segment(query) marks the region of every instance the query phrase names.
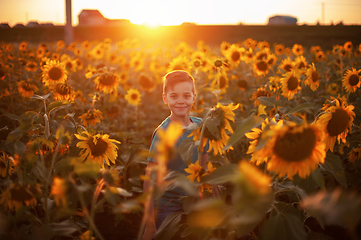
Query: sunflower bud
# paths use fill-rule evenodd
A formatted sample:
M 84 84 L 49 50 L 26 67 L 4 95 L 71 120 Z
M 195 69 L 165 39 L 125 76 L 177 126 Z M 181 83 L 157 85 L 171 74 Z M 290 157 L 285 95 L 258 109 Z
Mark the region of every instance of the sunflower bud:
M 214 62 L 214 66 L 217 67 L 221 67 L 223 63 L 222 62 L 221 60 L 217 60 Z

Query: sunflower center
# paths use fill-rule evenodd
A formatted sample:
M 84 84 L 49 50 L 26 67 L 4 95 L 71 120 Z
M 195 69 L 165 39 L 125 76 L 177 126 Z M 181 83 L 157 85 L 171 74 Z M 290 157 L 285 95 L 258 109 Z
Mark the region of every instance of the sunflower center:
M 271 65 L 274 63 L 274 58 L 272 58 L 268 60 L 268 64 Z
M 49 74 L 49 78 L 55 81 L 59 80 L 62 76 L 63 73 L 61 69 L 57 67 L 52 67 L 49 71 L 48 76 Z
M 306 66 L 304 62 L 300 62 L 298 66 L 299 69 L 305 68 Z
M 286 72 L 290 72 L 292 69 L 292 65 L 288 64 L 286 64 L 285 66 L 284 64 L 284 69 Z
M 268 65 L 265 61 L 261 61 L 256 64 L 258 70 L 262 71 L 263 72 L 267 71 L 268 69 Z
M 257 60 L 260 60 L 267 59 L 268 55 L 265 53 L 261 53 L 257 58 Z
M 6 169 L 6 165 L 7 166 L 3 160 L 1 160 L 0 163 L 0 169 Z
M 92 156 L 97 157 L 102 155 L 106 152 L 108 144 L 103 140 L 100 138 L 97 139 L 97 144 L 94 144 L 93 140 L 92 138 L 88 140 L 88 144 L 91 151 Z
M 297 88 L 299 85 L 298 78 L 293 76 L 292 77 L 291 76 L 287 82 L 287 86 L 290 91 L 292 91 L 296 89 L 297 89 Z
M 102 76 L 99 81 L 102 85 L 107 86 L 113 86 L 115 84 L 116 80 L 116 76 L 112 75 L 104 75 L 106 76 Z
M 312 80 L 313 82 L 317 82 L 319 79 L 319 74 L 315 71 L 313 71 L 311 75 Z
M 287 162 L 299 162 L 308 158 L 312 155 L 314 148 L 316 144 L 316 137 L 317 139 L 315 132 L 310 128 L 306 128 L 303 132 L 299 132 L 295 133 L 289 132 L 282 136 L 277 138 L 275 145 L 273 149 L 276 156 Z
M 346 110 L 339 108 L 340 109 L 336 109 L 336 111 L 332 113 L 332 117 L 329 121 L 327 126 L 327 130 L 330 136 L 332 137 L 336 136 L 340 134 L 346 130 L 349 124 L 350 118 L 349 120 L 349 116 Z
M 134 93 L 132 94 L 131 95 L 131 99 L 133 100 L 137 100 L 138 99 L 138 95 Z
M 352 86 L 356 86 L 359 82 L 360 77 L 358 75 L 354 74 L 352 74 L 349 78 L 349 84 Z
M 232 60 L 236 62 L 237 61 L 240 59 L 240 53 L 238 51 L 234 51 L 236 52 L 233 52 L 231 56 Z

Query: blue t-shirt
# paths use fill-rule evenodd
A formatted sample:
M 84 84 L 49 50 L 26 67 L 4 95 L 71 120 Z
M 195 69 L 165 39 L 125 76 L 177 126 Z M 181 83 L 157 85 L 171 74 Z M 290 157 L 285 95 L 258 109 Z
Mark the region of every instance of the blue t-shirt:
M 159 205 L 176 206 L 182 205 L 182 197 L 187 195 L 183 189 L 179 188 L 175 188 L 167 191 L 166 190 L 158 202 L 156 201 Z M 167 162 L 167 169 L 170 171 L 176 171 L 187 176 L 188 175 L 184 169 L 188 168 L 187 163 L 183 161 L 178 151 L 176 151 L 175 156 Z M 153 134 L 153 137 L 149 152 L 152 153 L 156 153 L 156 146 L 159 139 L 157 132 L 158 129 L 161 128 L 165 130 L 170 126 L 171 121 L 168 116 L 156 129 Z M 192 139 L 194 136 L 188 137 L 192 130 L 184 130 L 181 136 L 176 143 L 175 148 L 177 149 L 183 140 L 188 139 Z M 198 160 L 198 148 L 194 148 L 193 153 L 191 158 L 191 162 L 194 163 Z M 201 118 L 191 116 L 190 118 L 192 122 L 197 124 L 198 127 L 202 120 Z M 156 162 L 153 156 L 155 154 L 150 154 L 147 161 Z M 207 141 L 207 145 L 203 149 L 203 154 L 207 154 L 209 146 Z

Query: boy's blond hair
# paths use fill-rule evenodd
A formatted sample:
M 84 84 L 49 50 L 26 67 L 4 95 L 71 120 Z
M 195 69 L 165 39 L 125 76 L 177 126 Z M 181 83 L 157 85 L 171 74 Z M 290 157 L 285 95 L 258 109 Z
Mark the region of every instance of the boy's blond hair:
M 163 94 L 165 94 L 166 96 L 167 91 L 171 88 L 177 83 L 182 82 L 188 82 L 192 83 L 192 90 L 194 94 L 195 92 L 195 86 L 194 79 L 188 72 L 181 70 L 175 70 L 166 74 L 163 78 Z

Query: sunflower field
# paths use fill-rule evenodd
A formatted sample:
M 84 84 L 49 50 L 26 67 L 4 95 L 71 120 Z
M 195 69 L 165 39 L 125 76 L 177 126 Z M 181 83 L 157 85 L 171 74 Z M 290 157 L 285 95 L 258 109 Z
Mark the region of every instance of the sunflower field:
M 183 199 L 184 212 L 170 215 L 156 234 L 155 239 L 257 239 L 262 240 L 361 239 L 361 46 L 349 41 L 329 49 L 316 46 L 306 48 L 299 44 L 288 47 L 281 43 L 272 44 L 250 38 L 234 43 L 224 41 L 218 46 L 211 46 L 200 40 L 194 46 L 183 41 L 160 44 L 128 39 L 114 42 L 108 37 L 102 41 L 85 41 L 66 44 L 62 41 L 34 43 L 28 42 L 0 43 L 0 239 L 141 239 L 148 217 L 146 213 L 150 202 L 157 199 L 166 188 L 182 187 L 189 195 Z M 162 99 L 162 76 L 173 70 L 185 70 L 195 78 L 197 96 L 191 115 L 203 118 L 199 127 L 193 127 L 193 139 L 184 141 L 177 150 L 173 148 L 179 129 L 170 126 L 162 135 L 159 151 L 156 156 L 160 163 L 153 171 L 150 179 L 144 175 L 153 130 L 170 114 Z M 164 170 L 165 162 L 173 151 L 178 151 L 188 165 L 187 176 Z M 200 153 L 208 140 L 209 146 L 209 161 L 206 168 L 190 161 L 190 153 L 196 147 Z M 142 192 L 145 179 L 153 184 L 149 191 Z M 215 188 L 220 196 L 214 197 Z

